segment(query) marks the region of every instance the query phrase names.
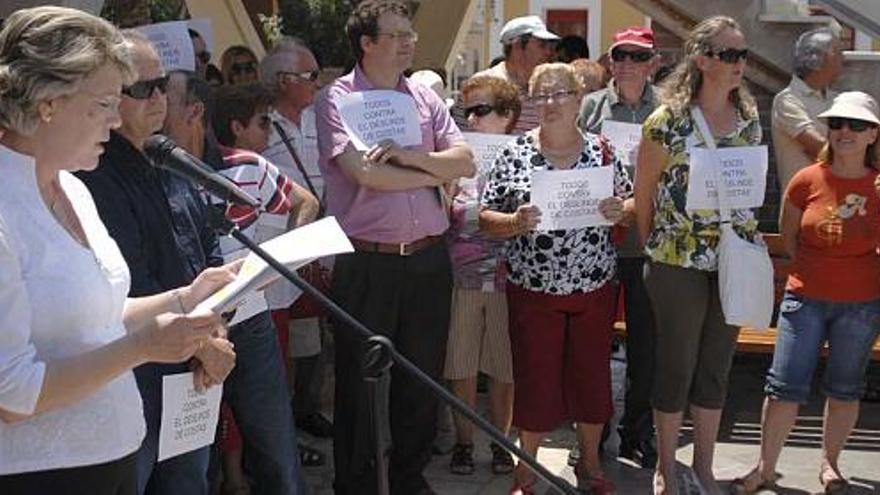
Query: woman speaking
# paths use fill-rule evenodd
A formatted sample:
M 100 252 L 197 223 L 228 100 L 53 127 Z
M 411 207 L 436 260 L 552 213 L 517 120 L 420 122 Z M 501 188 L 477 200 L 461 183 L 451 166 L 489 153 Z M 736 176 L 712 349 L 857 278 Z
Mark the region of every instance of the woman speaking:
M 120 252 L 102 224 L 88 191 L 69 171 L 95 168 L 111 129 L 121 125 L 118 110 L 121 87 L 134 76 L 127 47 L 118 30 L 105 21 L 77 10 L 57 7 L 41 7 L 17 11 L 8 18 L 0 35 L 0 164 L 4 185 L 0 200 L 0 464 L 0 493 L 130 494 L 135 492 L 135 455 L 145 430 L 141 402 L 131 369 L 146 362 L 179 362 L 188 358 L 220 325 L 216 314 L 189 314 L 201 300 L 233 278 L 232 267 L 204 271 L 191 285 L 146 298 L 128 299 L 129 272 Z

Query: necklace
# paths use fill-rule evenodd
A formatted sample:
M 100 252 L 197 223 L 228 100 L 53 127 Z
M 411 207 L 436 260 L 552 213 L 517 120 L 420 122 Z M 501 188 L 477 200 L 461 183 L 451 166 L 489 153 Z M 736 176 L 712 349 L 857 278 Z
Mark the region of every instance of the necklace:
M 88 241 L 74 209 L 65 196 L 63 191 L 58 184 L 52 183 L 52 192 L 46 191 L 43 196 L 52 215 L 61 226 L 72 236 L 74 240 L 85 248 L 89 248 Z

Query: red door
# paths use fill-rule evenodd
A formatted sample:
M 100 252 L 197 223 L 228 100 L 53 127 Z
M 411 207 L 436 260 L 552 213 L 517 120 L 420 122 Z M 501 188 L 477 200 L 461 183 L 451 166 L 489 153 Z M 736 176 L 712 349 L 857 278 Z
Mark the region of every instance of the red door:
M 588 10 L 584 9 L 549 9 L 547 12 L 547 26 L 550 31 L 561 36 L 574 35 L 587 39 L 588 23 L 589 17 Z

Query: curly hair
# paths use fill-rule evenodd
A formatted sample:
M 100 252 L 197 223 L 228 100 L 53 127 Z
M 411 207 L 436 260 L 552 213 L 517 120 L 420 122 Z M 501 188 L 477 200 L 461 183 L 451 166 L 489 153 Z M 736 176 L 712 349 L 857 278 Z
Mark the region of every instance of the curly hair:
M 660 99 L 662 103 L 666 105 L 673 114 L 680 115 L 686 111 L 697 97 L 703 83 L 703 75 L 696 62 L 697 57 L 705 54 L 712 49 L 711 41 L 726 29 L 730 29 L 741 32 L 739 24 L 732 18 L 725 16 L 713 16 L 702 21 L 694 27 L 688 36 L 684 44 L 684 59 L 664 81 L 661 87 Z M 729 99 L 744 118 L 757 118 L 757 107 L 753 97 L 744 84 L 742 84 L 730 92 Z
M 44 6 L 18 10 L 7 18 L 0 33 L 0 127 L 26 135 L 33 134 L 39 123 L 38 107 L 42 102 L 76 93 L 83 81 L 108 64 L 119 70 L 126 84 L 137 78 L 130 54 L 130 44 L 116 27 L 105 20 L 75 9 L 53 6 Z
M 492 105 L 497 114 L 504 117 L 510 116 L 511 118 L 504 132 L 509 134 L 515 126 L 521 113 L 521 103 L 518 88 L 512 83 L 506 80 L 492 76 L 477 76 L 470 78 L 463 83 L 461 87 L 461 92 L 463 100 L 467 100 L 474 91 L 483 90 L 488 91 L 492 98 Z
M 379 31 L 378 21 L 382 14 L 389 13 L 396 14 L 406 18 L 410 18 L 410 11 L 406 4 L 397 0 L 366 0 L 359 3 L 348 18 L 345 29 L 353 52 L 359 64 L 363 58 L 364 54 L 360 41 L 361 36 L 375 38 Z

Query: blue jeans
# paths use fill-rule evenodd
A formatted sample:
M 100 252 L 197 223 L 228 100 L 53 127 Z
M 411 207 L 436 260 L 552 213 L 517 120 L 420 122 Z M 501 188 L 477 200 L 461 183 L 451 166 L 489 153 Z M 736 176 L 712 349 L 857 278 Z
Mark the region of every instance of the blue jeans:
M 162 377 L 166 375 L 189 372 L 188 364 L 147 364 L 137 367 L 134 371 L 142 398 L 147 429 L 146 435 L 137 454 L 137 494 L 204 495 L 208 494 L 208 482 L 207 475 L 210 453 L 210 448 L 206 447 L 157 463 L 158 447 L 162 405 Z
M 305 483 L 302 477 L 288 386 L 275 327 L 268 312 L 263 312 L 230 328 L 229 339 L 235 346 L 236 366 L 225 381 L 224 396 L 231 408 L 244 442 L 245 462 L 248 470 L 254 481 L 254 494 L 300 495 L 306 493 Z
M 860 399 L 864 386 L 865 371 L 870 359 L 872 347 L 880 329 L 880 299 L 866 302 L 834 302 L 809 299 L 786 291 L 780 306 L 777 333 L 773 362 L 766 381 L 765 391 L 771 398 L 801 403 L 807 403 L 813 374 L 824 344 L 828 342 L 829 352 L 823 380 L 823 391 L 828 397 L 843 401 L 855 401 Z

